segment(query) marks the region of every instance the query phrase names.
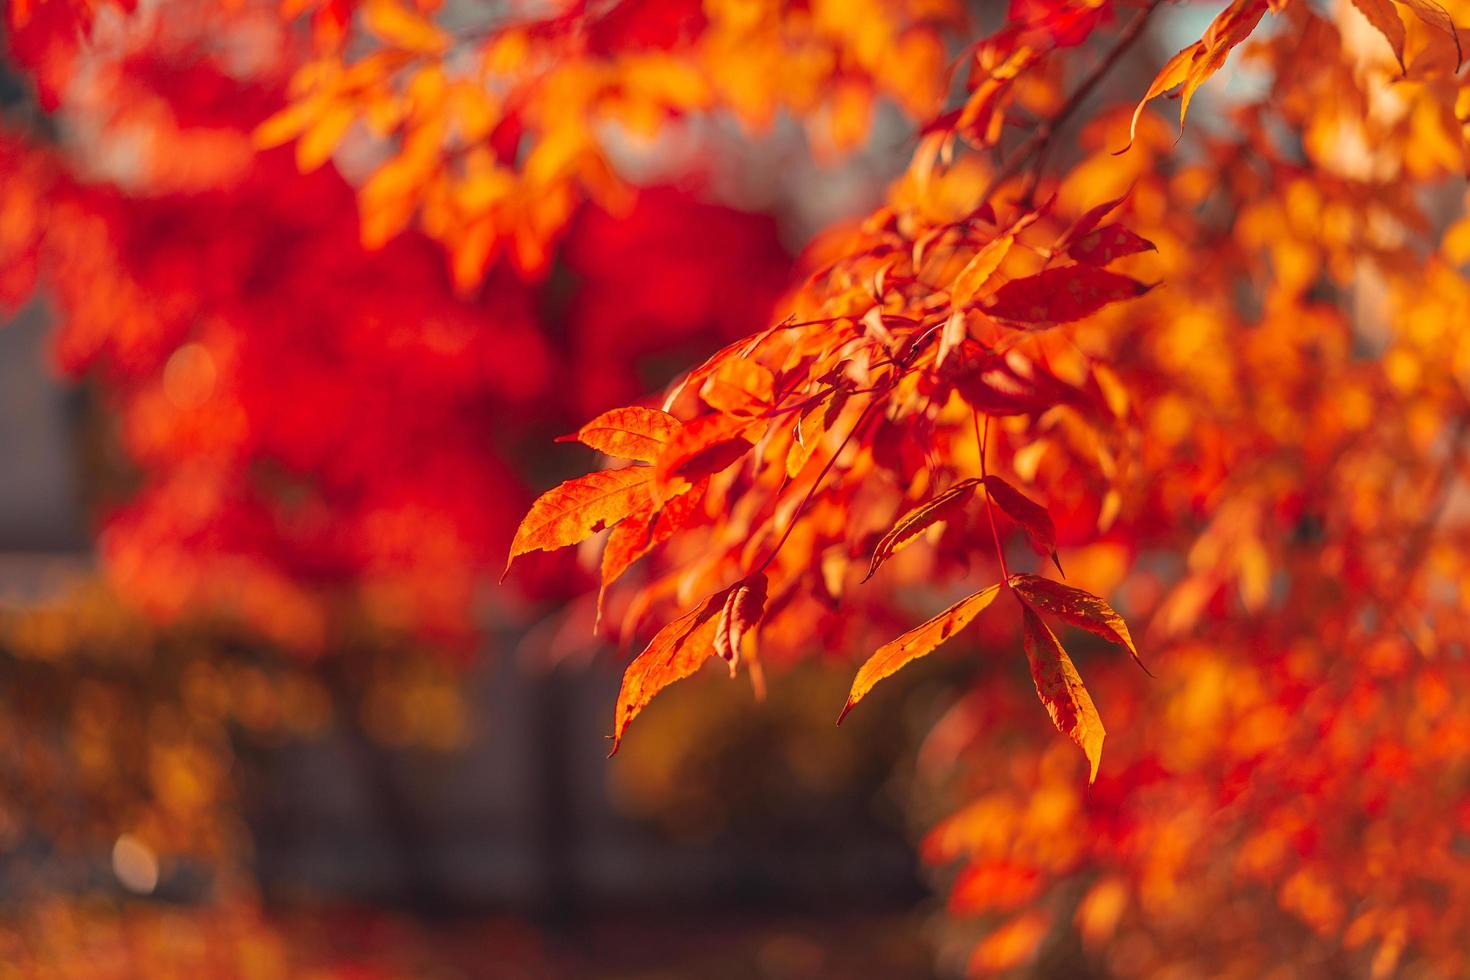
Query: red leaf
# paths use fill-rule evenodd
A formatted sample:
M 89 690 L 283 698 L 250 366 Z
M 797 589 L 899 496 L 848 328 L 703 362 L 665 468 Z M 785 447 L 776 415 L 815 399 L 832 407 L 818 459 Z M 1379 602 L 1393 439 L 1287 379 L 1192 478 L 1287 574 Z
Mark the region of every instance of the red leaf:
M 1131 192 L 1131 190 L 1119 197 L 1095 206 L 1080 216 L 1060 238 L 1053 251 L 1064 252 L 1073 244 L 1096 229 L 1102 221 L 1125 201 Z
M 1146 251 L 1157 251 L 1156 247 L 1150 242 L 1118 223 L 1109 223 L 1080 238 L 1067 248 L 1066 254 L 1075 261 L 1094 266 L 1105 266 L 1116 259 Z
M 1034 549 L 1044 556 L 1049 556 L 1061 572 L 1061 567 L 1056 551 L 1054 525 L 1046 509 L 1029 498 L 998 476 L 988 474 L 983 481 L 992 502 L 1023 529 Z
M 956 387 L 967 402 L 976 409 L 992 416 L 1039 414 L 1058 404 L 1077 402 L 1080 392 L 1012 351 L 1007 355 L 992 355 L 979 360 L 955 380 Z
M 1152 287 L 1125 276 L 1087 265 L 1074 265 L 1045 270 L 1035 275 L 1010 281 L 998 290 L 986 308 L 993 317 L 1039 326 L 1047 326 L 1079 320 L 1114 302 L 1138 297 L 1148 292 Z

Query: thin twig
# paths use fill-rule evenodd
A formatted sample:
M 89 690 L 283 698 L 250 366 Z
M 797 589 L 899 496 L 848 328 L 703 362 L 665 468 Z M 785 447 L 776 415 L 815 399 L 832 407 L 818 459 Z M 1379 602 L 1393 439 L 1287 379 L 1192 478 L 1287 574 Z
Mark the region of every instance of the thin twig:
M 1034 157 L 1043 159 L 1052 139 L 1063 124 L 1086 100 L 1132 45 L 1142 34 L 1150 17 L 1165 0 L 1150 0 L 1149 4 L 1135 16 L 1119 35 L 1113 47 L 1103 59 L 1081 83 L 1058 111 L 1040 123 L 1030 137 L 1014 150 L 1001 165 L 981 196 L 980 201 L 987 201 L 1004 182 L 1015 176 L 1026 163 Z M 1034 186 L 1027 191 L 1028 195 L 1034 191 Z
M 983 438 L 981 434 L 978 412 L 972 408 L 972 419 L 975 429 L 976 441 L 980 456 L 980 468 L 983 485 L 988 476 L 986 458 L 987 454 L 990 415 L 986 415 Z M 1009 575 L 1005 557 L 993 511 L 993 502 L 987 485 L 986 490 L 986 510 L 992 532 L 1003 581 L 1009 582 Z

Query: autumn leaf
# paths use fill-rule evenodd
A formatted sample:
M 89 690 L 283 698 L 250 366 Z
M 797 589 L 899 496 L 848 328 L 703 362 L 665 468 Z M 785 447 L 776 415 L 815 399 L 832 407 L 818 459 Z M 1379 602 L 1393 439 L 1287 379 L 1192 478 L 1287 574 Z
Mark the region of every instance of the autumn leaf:
M 1154 98 L 1182 84 L 1179 119 L 1182 127 L 1194 94 L 1200 85 L 1224 65 L 1231 50 L 1250 35 L 1268 8 L 1268 0 L 1235 0 L 1215 18 L 1201 40 L 1183 49 L 1167 62 L 1135 109 L 1130 126 L 1129 147 L 1136 137 L 1137 123 L 1146 104 Z
M 1354 5 L 1368 21 L 1388 42 L 1400 67 L 1401 72 L 1407 72 L 1404 56 L 1406 37 L 1405 26 L 1392 0 L 1352 0 Z
M 794 428 L 794 437 L 788 450 L 785 462 L 788 477 L 795 478 L 805 466 L 818 446 L 822 437 L 831 427 L 839 415 L 849 396 L 847 390 L 839 388 L 805 411 Z
M 993 602 L 1001 587 L 998 583 L 961 600 L 931 619 L 880 648 L 860 669 L 853 683 L 848 700 L 838 718 L 839 725 L 850 710 L 880 681 L 894 673 L 910 662 L 931 652 L 970 623 L 976 616 Z
M 956 387 L 967 402 L 976 409 L 992 416 L 1039 414 L 1059 405 L 1074 402 L 1080 396 L 1077 391 L 1033 363 L 1023 361 L 1013 354 L 1009 356 L 994 355 L 983 358 L 955 378 Z
M 896 522 L 881 538 L 875 548 L 864 582 L 870 580 L 881 565 L 926 529 L 961 512 L 973 494 L 980 481 L 972 478 L 960 481 L 925 503 L 911 510 Z
M 935 363 L 936 367 L 942 366 L 951 352 L 960 346 L 968 335 L 968 324 L 963 310 L 954 307 L 941 330 L 939 344 L 937 349 Z
M 700 417 L 686 424 L 666 443 L 654 465 L 656 486 L 666 490 L 681 481 L 691 484 L 725 469 L 747 453 L 754 444 L 744 435 L 753 423 L 750 418 L 720 414 Z
M 1096 781 L 1105 733 L 1100 717 L 1074 665 L 1052 632 L 1029 607 L 1023 606 L 1023 644 L 1037 692 L 1056 728 L 1081 748 L 1089 761 L 1089 784 Z
M 363 8 L 363 23 L 368 30 L 387 43 L 408 51 L 427 54 L 441 53 L 449 47 L 449 38 L 431 22 L 404 6 L 397 0 L 367 0 Z
M 638 406 L 630 406 L 607 411 L 588 422 L 574 433 L 559 437 L 558 442 L 577 441 L 611 457 L 650 463 L 655 462 L 668 441 L 678 432 L 682 424 L 676 417 L 656 409 Z
M 1041 555 L 1050 557 L 1061 572 L 1061 567 L 1056 550 L 1054 525 L 1046 509 L 1029 498 L 998 476 L 988 474 L 983 481 L 986 490 L 994 504 L 1021 527 L 1034 549 Z
M 740 659 L 741 643 L 744 635 L 758 623 L 763 613 L 767 596 L 767 580 L 764 574 L 758 573 L 739 583 L 729 591 L 723 606 L 714 638 L 715 651 L 728 663 L 731 675 L 735 674 Z
M 885 323 L 885 318 L 881 307 L 874 306 L 860 319 L 866 335 L 876 340 L 889 350 L 893 350 L 896 346 L 896 339 Z
M 550 551 L 575 544 L 627 517 L 648 494 L 652 470 L 647 467 L 628 467 L 599 471 L 566 481 L 535 500 L 516 532 L 505 568 L 506 573 L 517 556 L 536 550 Z
M 1450 39 L 1454 45 L 1457 55 L 1455 68 L 1457 72 L 1464 60 L 1463 52 L 1457 29 L 1448 11 L 1435 0 L 1399 0 L 1406 6 L 1426 25 Z
M 1074 244 L 1093 232 L 1103 220 L 1128 199 L 1131 189 L 1123 195 L 1094 206 L 1079 216 L 1058 240 L 1052 251 L 1056 253 L 1064 253 Z
M 1044 270 L 1031 276 L 1010 281 L 998 290 L 987 305 L 986 311 L 995 318 L 1040 326 L 1048 326 L 1079 320 L 1114 302 L 1138 297 L 1148 292 L 1152 287 L 1125 276 L 1088 265 L 1076 265 Z
M 651 498 L 643 498 L 636 510 L 611 529 L 602 555 L 595 632 L 601 621 L 606 591 L 638 560 L 675 534 L 694 524 L 703 517 L 702 507 L 708 484 L 707 478 L 685 492 L 672 496 L 657 507 Z
M 774 379 L 771 371 L 758 363 L 744 358 L 734 358 L 724 362 L 710 374 L 700 389 L 701 396 L 710 407 L 729 414 L 753 416 L 765 410 L 774 398 Z
M 1004 234 L 994 239 L 981 248 L 959 272 L 949 287 L 952 305 L 957 308 L 968 305 L 992 277 L 1010 250 L 1015 240 L 1014 234 Z
M 1103 267 L 1117 259 L 1146 251 L 1156 251 L 1155 245 L 1118 223 L 1109 223 L 1083 236 L 1068 246 L 1065 253 L 1076 262 Z
M 1015 574 L 1007 581 L 1026 605 L 1040 613 L 1052 615 L 1126 649 L 1138 665 L 1146 671 L 1123 619 L 1106 601 L 1085 591 L 1034 575 L 1026 574 Z
M 666 625 L 630 664 L 624 673 L 615 709 L 612 755 L 616 753 L 626 728 L 657 694 L 669 685 L 693 674 L 714 652 L 714 639 L 727 591 L 723 590 L 704 599 L 691 611 Z

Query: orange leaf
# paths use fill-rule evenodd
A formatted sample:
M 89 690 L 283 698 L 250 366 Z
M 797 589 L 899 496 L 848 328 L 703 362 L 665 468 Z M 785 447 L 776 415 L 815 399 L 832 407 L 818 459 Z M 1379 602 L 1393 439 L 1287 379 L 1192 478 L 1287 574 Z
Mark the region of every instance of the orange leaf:
M 545 493 L 534 502 L 516 532 L 506 566 L 507 573 L 515 557 L 536 550 L 549 551 L 575 544 L 600 531 L 617 523 L 634 511 L 648 495 L 648 483 L 653 471 L 646 467 L 629 467 L 596 472 L 567 481 Z
M 729 414 L 756 415 L 768 408 L 774 396 L 774 378 L 770 370 L 756 362 L 745 359 L 732 359 L 724 362 L 706 379 L 700 390 L 701 398 L 715 410 Z
M 1123 619 L 1106 601 L 1085 591 L 1034 575 L 1018 574 L 1011 576 L 1008 582 L 1026 604 L 1037 612 L 1050 614 L 1125 648 L 1139 665 L 1143 665 Z
M 1012 234 L 1004 234 L 989 242 L 977 252 L 955 277 L 950 286 L 951 306 L 962 307 L 968 304 L 995 273 L 1013 245 L 1016 237 Z
M 948 519 L 962 510 L 979 484 L 978 480 L 972 478 L 960 481 L 925 503 L 911 510 L 901 518 L 885 533 L 876 546 L 864 582 L 870 579 L 882 564 L 924 530 L 935 524 Z
M 363 9 L 363 23 L 366 29 L 387 43 L 407 51 L 426 54 L 441 53 L 449 48 L 449 37 L 430 21 L 405 7 L 395 0 L 368 0 Z
M 709 482 L 705 479 L 685 493 L 678 494 L 665 501 L 661 507 L 656 507 L 651 499 L 647 499 L 630 515 L 612 529 L 603 550 L 595 630 L 601 621 L 606 590 L 639 559 L 681 530 L 694 524 L 703 514 L 701 509 Z
M 1097 711 L 1074 665 L 1052 632 L 1029 607 L 1023 606 L 1023 644 L 1037 692 L 1057 729 L 1070 738 L 1084 751 L 1090 766 L 1089 783 L 1094 782 L 1098 771 L 1105 732 Z
M 1138 121 L 1146 104 L 1154 98 L 1183 83 L 1179 123 L 1182 127 L 1193 96 L 1198 87 L 1225 64 L 1230 51 L 1248 37 L 1268 8 L 1268 0 L 1234 0 L 1212 23 L 1201 40 L 1183 49 L 1170 59 L 1159 73 L 1135 109 L 1130 126 L 1129 147 L 1135 139 Z
M 728 664 L 733 677 L 740 658 L 741 643 L 746 632 L 758 623 L 763 613 L 767 595 L 767 580 L 764 574 L 759 573 L 742 581 L 728 592 L 717 627 L 714 640 L 715 650 Z
M 837 389 L 817 404 L 805 410 L 795 428 L 795 434 L 786 457 L 786 471 L 789 477 L 795 478 L 804 467 L 819 444 L 823 435 L 828 431 L 839 415 L 848 397 L 846 389 Z
M 1118 153 L 1125 152 L 1135 142 L 1138 123 L 1148 102 L 1181 84 L 1186 79 L 1190 66 L 1202 47 L 1202 42 L 1196 42 L 1177 53 L 1164 65 L 1134 110 L 1130 124 L 1128 144 Z
M 1087 265 L 1076 265 L 1045 270 L 1035 275 L 1010 281 L 995 294 L 986 311 L 997 318 L 1035 325 L 1047 326 L 1079 320 L 1114 302 L 1138 297 L 1148 292 L 1152 287 L 1125 276 Z
M 1054 525 L 1046 509 L 997 476 L 987 475 L 984 479 L 984 485 L 991 499 L 1000 509 L 1023 529 L 1033 547 L 1042 555 L 1049 556 L 1061 572 L 1061 567 L 1056 551 Z
M 848 700 L 838 719 L 839 724 L 849 711 L 881 680 L 891 675 L 910 662 L 931 652 L 957 632 L 961 630 L 993 601 L 1001 586 L 996 584 L 964 598 L 938 615 L 880 648 L 860 669 L 853 683 Z
M 682 423 L 671 414 L 638 405 L 608 410 L 587 423 L 574 433 L 559 437 L 557 442 L 578 441 L 609 456 L 650 463 L 655 461 L 666 444 L 681 428 Z
M 1180 112 L 1180 124 L 1182 129 L 1192 97 L 1202 83 L 1224 66 L 1231 50 L 1246 39 L 1254 29 L 1268 8 L 1268 0 L 1235 0 L 1212 23 L 1202 40 L 1203 47 L 1192 62 L 1182 90 Z
M 1388 42 L 1402 71 L 1407 72 L 1404 57 L 1404 50 L 1406 39 L 1406 29 L 1394 4 L 1389 0 L 1352 0 L 1354 5 L 1370 23 Z
M 1450 15 L 1443 6 L 1434 0 L 1401 0 L 1423 23 L 1449 37 L 1454 44 L 1457 53 L 1456 68 L 1457 72 L 1464 59 L 1463 52 L 1456 27 Z
M 328 161 L 356 119 L 357 113 L 351 102 L 339 101 L 329 104 L 302 133 L 296 145 L 296 161 L 298 169 L 304 173 L 314 171 Z
M 714 653 L 713 642 L 718 622 L 717 612 L 726 595 L 726 590 L 705 598 L 690 612 L 665 626 L 630 664 L 624 674 L 615 710 L 612 754 L 616 752 L 627 726 L 659 692 L 671 684 L 691 675 Z
M 752 419 L 720 414 L 701 417 L 685 424 L 667 443 L 655 463 L 655 478 L 658 487 L 666 490 L 680 480 L 693 484 L 728 467 L 747 453 L 754 444 L 743 435 L 752 424 Z

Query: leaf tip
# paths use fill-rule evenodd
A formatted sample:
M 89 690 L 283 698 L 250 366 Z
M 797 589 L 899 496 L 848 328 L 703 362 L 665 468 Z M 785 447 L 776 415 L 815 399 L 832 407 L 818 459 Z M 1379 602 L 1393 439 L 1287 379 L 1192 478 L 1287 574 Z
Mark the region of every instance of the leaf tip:
M 859 699 L 850 697 L 838 716 L 836 722 L 836 726 L 841 726 L 845 718 L 855 705 Z

